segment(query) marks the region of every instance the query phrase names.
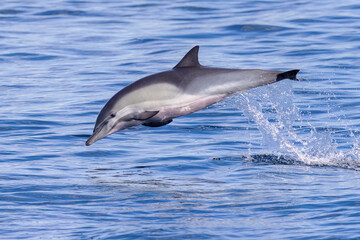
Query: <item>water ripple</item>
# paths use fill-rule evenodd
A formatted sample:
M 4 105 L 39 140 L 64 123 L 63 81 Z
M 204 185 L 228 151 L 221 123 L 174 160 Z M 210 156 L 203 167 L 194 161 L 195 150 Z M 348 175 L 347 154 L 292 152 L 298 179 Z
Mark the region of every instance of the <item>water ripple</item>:
M 251 24 L 236 24 L 234 25 L 230 25 L 223 28 L 226 30 L 232 31 L 247 32 L 263 32 L 261 33 L 268 32 L 274 32 L 288 30 L 290 29 L 281 26 L 269 25 Z
M 14 9 L 0 9 L 0 14 L 3 15 L 14 15 L 23 13 L 25 12 L 20 10 Z
M 68 16 L 84 16 L 88 15 L 88 13 L 84 11 L 76 10 L 69 10 L 63 9 L 59 9 L 57 10 L 50 10 L 37 13 L 34 15 L 41 16 L 57 16 L 61 15 Z

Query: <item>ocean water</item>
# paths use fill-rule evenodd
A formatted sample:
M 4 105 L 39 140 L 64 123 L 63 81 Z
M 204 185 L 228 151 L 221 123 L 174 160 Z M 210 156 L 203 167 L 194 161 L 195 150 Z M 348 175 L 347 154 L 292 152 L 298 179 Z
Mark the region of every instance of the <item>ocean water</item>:
M 274 1 L 114 1 L 83 0 L 25 1 L 3 0 L 0 9 L 0 227 L 0 239 L 360 239 L 360 142 L 360 6 L 358 1 L 312 1 L 308 0 Z M 301 69 L 298 82 L 288 80 L 242 93 L 201 111 L 177 119 L 162 128 L 133 127 L 105 138 L 87 148 L 84 143 L 92 131 L 98 113 L 110 97 L 126 85 L 147 75 L 170 69 L 195 45 L 200 45 L 200 62 L 207 66 L 231 68 L 254 68 L 284 70 Z

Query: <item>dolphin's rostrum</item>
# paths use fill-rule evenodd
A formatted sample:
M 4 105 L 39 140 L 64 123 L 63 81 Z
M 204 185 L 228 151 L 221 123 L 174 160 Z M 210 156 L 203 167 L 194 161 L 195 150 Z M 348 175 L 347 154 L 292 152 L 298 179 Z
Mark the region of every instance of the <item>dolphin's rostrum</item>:
M 294 70 L 286 72 L 279 71 L 252 69 L 230 69 L 206 67 L 199 64 L 198 57 L 199 46 L 194 46 L 172 70 L 159 73 L 145 77 L 127 86 L 114 95 L 106 104 L 98 115 L 92 136 L 86 142 L 87 146 L 111 134 L 124 129 L 141 124 L 150 127 L 159 127 L 170 123 L 174 118 L 189 114 L 200 110 L 218 102 L 231 95 L 245 91 L 249 89 L 273 83 L 285 79 L 289 79 L 296 80 L 296 75 L 300 70 Z

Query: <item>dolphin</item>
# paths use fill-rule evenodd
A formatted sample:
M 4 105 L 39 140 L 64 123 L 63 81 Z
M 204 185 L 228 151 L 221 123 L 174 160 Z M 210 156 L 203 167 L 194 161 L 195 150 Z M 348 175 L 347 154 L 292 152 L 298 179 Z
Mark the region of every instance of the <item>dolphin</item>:
M 97 118 L 93 133 L 86 142 L 87 146 L 111 134 L 124 129 L 141 124 L 150 127 L 158 127 L 166 125 L 172 122 L 174 118 L 186 115 L 200 110 L 218 102 L 229 96 L 257 87 L 273 83 L 285 79 L 297 80 L 296 75 L 300 70 L 293 70 L 285 72 L 280 71 L 253 69 L 233 69 L 206 67 L 199 63 L 198 58 L 199 46 L 195 46 L 189 51 L 173 69 L 148 76 L 132 83 L 115 94 L 105 105 L 100 112 Z

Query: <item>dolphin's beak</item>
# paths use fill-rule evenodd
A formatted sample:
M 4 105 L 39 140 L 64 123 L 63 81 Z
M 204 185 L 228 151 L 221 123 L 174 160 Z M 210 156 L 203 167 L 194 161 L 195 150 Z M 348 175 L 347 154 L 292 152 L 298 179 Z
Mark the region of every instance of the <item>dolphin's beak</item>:
M 105 123 L 104 123 L 97 127 L 96 127 L 93 133 L 86 142 L 85 145 L 88 146 L 92 145 L 92 144 L 101 139 L 109 135 L 105 129 Z
M 88 146 L 92 145 L 92 144 L 101 139 L 106 136 L 101 136 L 100 132 L 94 132 L 89 138 L 86 142 L 85 145 Z
M 96 127 L 93 133 L 86 142 L 85 145 L 88 146 L 92 145 L 92 144 L 101 139 L 114 133 L 127 127 L 129 126 L 125 125 L 125 126 L 122 124 L 118 124 L 110 129 L 109 131 L 107 125 L 108 122 L 106 121 Z
M 92 135 L 91 135 L 89 139 L 86 141 L 85 145 L 88 146 L 92 145 L 92 144 L 98 140 L 99 139 L 94 138 L 97 136 L 94 134 Z

